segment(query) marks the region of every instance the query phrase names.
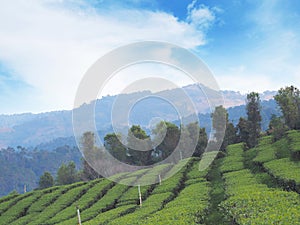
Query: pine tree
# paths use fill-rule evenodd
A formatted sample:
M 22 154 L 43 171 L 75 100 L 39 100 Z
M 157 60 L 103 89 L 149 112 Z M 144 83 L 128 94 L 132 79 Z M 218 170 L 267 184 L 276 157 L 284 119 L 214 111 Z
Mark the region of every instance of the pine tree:
M 261 110 L 259 94 L 255 92 L 251 92 L 250 94 L 247 94 L 247 105 L 246 105 L 248 125 L 249 136 L 248 136 L 246 144 L 247 144 L 249 148 L 251 148 L 257 145 L 261 130 L 261 122 L 262 118 L 260 114 L 260 110 Z

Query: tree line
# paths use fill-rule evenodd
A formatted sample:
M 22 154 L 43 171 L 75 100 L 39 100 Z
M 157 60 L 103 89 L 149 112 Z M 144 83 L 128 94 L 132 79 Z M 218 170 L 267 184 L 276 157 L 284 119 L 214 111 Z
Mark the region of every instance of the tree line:
M 241 117 L 236 126 L 228 120 L 228 111 L 221 105 L 216 107 L 211 114 L 213 131 L 213 139 L 208 140 L 208 136 L 205 128 L 201 128 L 198 123 L 193 123 L 178 126 L 172 122 L 160 121 L 151 132 L 158 137 L 164 128 L 166 131 L 165 136 L 158 146 L 151 148 L 153 144 L 153 140 L 140 125 L 132 125 L 128 131 L 126 145 L 122 143 L 123 138 L 122 134 L 110 133 L 104 137 L 104 147 L 113 157 L 125 163 L 132 165 L 150 165 L 166 158 L 172 153 L 179 143 L 180 136 L 183 137 L 182 145 L 188 145 L 193 141 L 198 140 L 192 156 L 197 157 L 201 157 L 207 146 L 208 141 L 215 142 L 221 141 L 221 151 L 226 151 L 226 147 L 231 144 L 243 142 L 246 148 L 252 148 L 257 145 L 259 137 L 263 135 L 261 127 L 262 116 L 261 115 L 261 104 L 258 92 L 250 92 L 246 98 L 246 106 L 247 118 Z M 273 115 L 266 134 L 273 135 L 274 141 L 282 137 L 288 129 L 300 129 L 300 92 L 298 88 L 291 86 L 289 87 L 281 88 L 274 97 L 281 111 L 282 115 L 278 117 Z M 64 164 L 58 169 L 55 181 L 49 172 L 45 172 L 40 179 L 40 188 L 49 187 L 55 184 L 59 185 L 72 183 L 81 180 L 91 180 L 99 177 L 98 173 L 93 169 L 85 159 L 82 160 L 82 170 L 77 172 L 74 163 Z M 99 150 L 95 145 L 95 135 L 91 132 L 87 132 L 82 136 L 81 143 L 81 148 L 85 155 Z M 145 149 L 151 149 L 147 151 L 140 151 L 126 146 L 133 146 L 137 140 L 144 140 Z M 182 158 L 187 157 L 183 151 Z

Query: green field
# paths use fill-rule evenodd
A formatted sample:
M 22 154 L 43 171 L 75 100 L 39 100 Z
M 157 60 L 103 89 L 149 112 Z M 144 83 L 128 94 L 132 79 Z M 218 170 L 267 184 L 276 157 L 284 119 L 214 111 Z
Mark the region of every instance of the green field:
M 119 184 L 105 179 L 99 179 L 89 182 L 83 182 L 34 191 L 23 194 L 15 194 L 0 198 L 0 224 L 25 225 L 78 224 L 76 208 L 80 209 L 82 224 L 88 225 L 101 224 L 209 224 L 250 224 L 282 224 L 293 225 L 300 224 L 300 163 L 299 159 L 300 145 L 300 133 L 296 131 L 289 131 L 285 137 L 278 141 L 273 143 L 272 138 L 268 136 L 261 138 L 258 146 L 245 152 L 243 143 L 228 146 L 224 157 L 217 157 L 207 169 L 204 160 L 200 163 L 200 158 L 191 158 L 183 160 L 176 165 L 168 164 L 130 174 L 124 173 L 118 177 L 124 181 L 134 184 L 145 181 L 151 181 L 156 184 L 141 187 L 142 206 L 139 202 L 138 187 Z M 181 168 L 175 175 L 165 180 L 161 184 L 157 183 L 159 174 L 164 178 Z M 216 152 L 208 152 L 202 157 L 209 159 L 216 156 Z

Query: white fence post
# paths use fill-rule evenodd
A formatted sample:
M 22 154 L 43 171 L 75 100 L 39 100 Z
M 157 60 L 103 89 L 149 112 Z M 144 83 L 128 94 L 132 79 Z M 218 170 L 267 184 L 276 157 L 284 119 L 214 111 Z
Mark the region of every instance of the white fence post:
M 77 210 L 78 222 L 79 225 L 82 225 L 81 221 L 80 212 L 79 208 L 77 206 Z
M 139 199 L 140 203 L 140 207 L 142 207 L 142 198 L 141 194 L 140 185 L 138 185 Z

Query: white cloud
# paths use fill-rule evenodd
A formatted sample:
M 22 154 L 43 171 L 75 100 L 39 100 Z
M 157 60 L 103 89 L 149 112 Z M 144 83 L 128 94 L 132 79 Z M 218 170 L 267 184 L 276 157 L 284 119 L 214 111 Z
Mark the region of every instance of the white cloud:
M 177 69 L 167 65 L 158 63 L 150 63 L 135 64 L 129 67 L 124 68 L 113 76 L 108 82 L 103 90 L 103 95 L 110 94 L 117 94 L 121 90 L 125 90 L 124 94 L 125 93 L 136 92 L 145 90 L 149 90 L 154 93 L 160 91 L 185 86 L 194 82 L 188 75 Z M 120 88 L 119 90 L 114 90 L 116 86 Z M 138 82 L 138 86 L 134 84 Z M 113 89 L 115 92 L 112 92 Z
M 98 11 L 91 8 L 83 2 L 80 2 L 80 7 L 68 7 L 71 3 L 66 4 L 62 1 L 41 1 L 35 0 L 23 1 L 22 0 L 0 2 L 0 60 L 15 71 L 19 80 L 33 87 L 39 93 L 31 99 L 32 105 L 36 105 L 35 111 L 43 111 L 57 109 L 71 109 L 76 90 L 81 78 L 86 71 L 97 59 L 108 51 L 119 46 L 135 41 L 152 40 L 167 41 L 187 48 L 192 49 L 205 43 L 205 34 L 203 30 L 197 28 L 193 25 L 196 18 L 209 16 L 209 10 L 204 8 L 194 12 L 193 24 L 186 23 L 169 14 L 162 12 L 155 12 L 144 10 L 134 10 L 115 8 Z M 20 111 L 33 110 L 20 105 Z
M 228 69 L 222 68 L 222 70 L 215 70 L 215 74 L 221 90 L 227 90 L 238 91 L 243 94 L 249 93 L 253 91 L 261 93 L 267 90 L 273 91 L 274 90 L 278 90 L 281 86 L 277 84 L 277 80 L 273 79 L 262 71 L 255 71 L 245 65 L 240 64 L 229 68 Z
M 220 9 L 218 8 L 214 8 L 210 9 L 210 8 L 202 4 L 201 5 L 197 5 L 197 0 L 194 0 L 193 2 L 188 5 L 187 10 L 188 11 L 187 18 L 187 22 L 188 20 L 190 24 L 198 28 L 203 29 L 207 29 L 214 23 L 216 19 L 216 15 L 215 14 L 216 12 L 220 12 Z

